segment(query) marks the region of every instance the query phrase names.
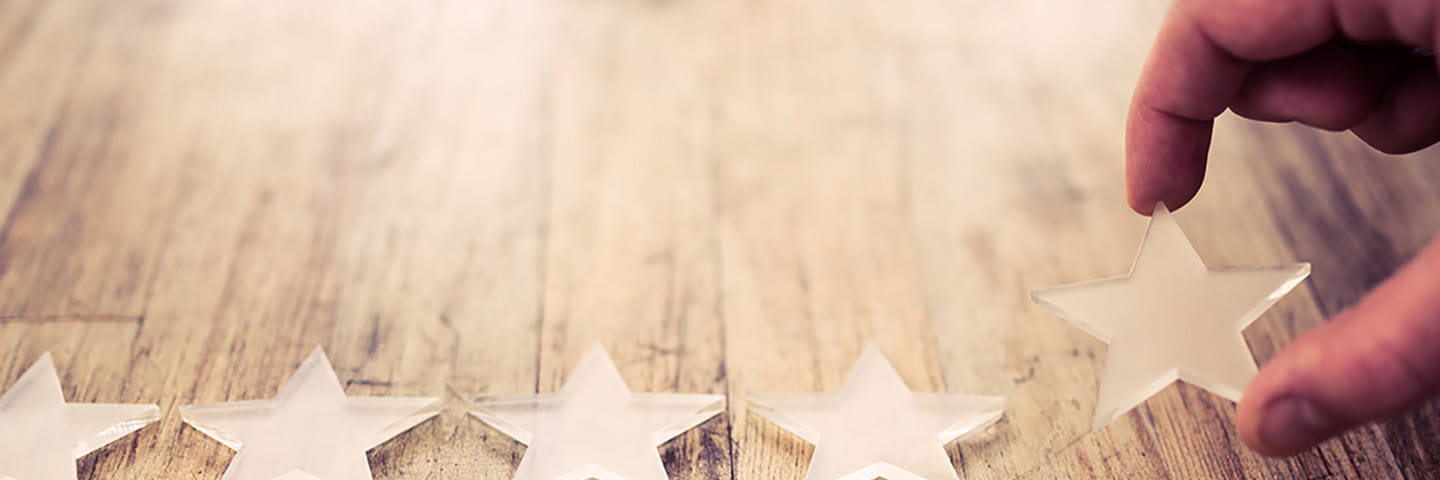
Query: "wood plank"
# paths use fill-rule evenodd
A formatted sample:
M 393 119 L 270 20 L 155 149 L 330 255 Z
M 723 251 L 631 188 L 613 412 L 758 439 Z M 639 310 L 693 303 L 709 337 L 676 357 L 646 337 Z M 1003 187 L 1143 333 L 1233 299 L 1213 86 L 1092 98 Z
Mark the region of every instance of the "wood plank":
M 5 214 L 4 230 L 8 230 L 9 218 L 14 202 L 23 192 L 37 161 L 56 139 L 57 120 L 71 104 L 81 68 L 95 47 L 95 38 L 109 25 L 97 25 L 95 29 L 78 34 L 73 27 L 76 22 L 95 22 L 90 15 L 91 5 L 80 2 L 52 2 L 33 0 L 0 3 L 0 63 L 0 102 L 7 106 L 0 114 L 0 130 L 7 133 L 0 141 L 0 208 Z
M 159 400 L 171 414 L 158 429 L 149 429 L 137 438 L 142 451 L 159 452 L 181 447 L 185 456 L 141 456 L 129 469 L 136 477 L 186 474 L 217 478 L 229 456 L 217 444 L 180 425 L 171 407 L 182 403 L 258 398 L 272 395 L 307 350 L 322 341 L 333 320 L 326 314 L 334 296 L 326 285 L 327 271 L 337 258 L 335 240 L 359 175 L 348 173 L 372 160 L 355 140 L 362 134 L 351 115 L 365 110 L 344 96 L 324 94 L 340 79 L 368 72 L 359 51 L 341 65 L 357 65 L 361 72 L 341 67 L 297 81 L 284 81 L 297 66 L 322 65 L 350 39 L 311 45 L 310 51 L 297 51 L 280 35 L 271 42 L 254 42 L 252 36 L 271 18 L 234 16 L 224 9 L 187 11 L 178 27 L 190 43 L 168 50 L 172 67 L 153 79 L 168 92 L 166 114 L 157 116 L 184 126 L 166 132 L 174 137 L 151 140 L 171 149 L 143 157 L 175 173 L 135 172 L 144 180 L 160 181 L 176 177 L 182 187 L 178 202 L 121 182 L 120 202 L 88 203 L 75 214 L 87 220 L 125 219 L 135 221 L 133 205 L 160 212 L 175 204 L 174 212 L 151 224 L 137 224 L 170 241 L 142 253 L 159 258 L 153 299 L 144 307 L 150 321 L 136 339 L 141 357 L 155 363 L 140 363 L 126 377 L 137 394 Z M 242 45 L 249 63 L 211 57 L 211 50 Z M 127 240 L 106 232 L 86 240 L 97 245 Z M 283 111 L 291 104 L 307 107 L 278 121 L 267 112 Z M 82 184 L 69 180 L 55 197 L 78 194 Z M 49 245 L 63 256 L 76 255 L 70 245 Z M 392 12 L 372 8 L 372 19 L 380 20 Z M 227 117 L 208 118 L 214 111 L 232 112 Z
M 345 194 L 349 208 L 337 235 L 337 257 L 325 278 L 336 297 L 323 315 L 334 316 L 328 343 L 350 393 L 372 395 L 427 395 L 449 397 L 441 416 L 371 451 L 371 465 L 376 478 L 509 478 L 524 447 L 468 415 L 462 400 L 479 395 L 531 392 L 537 389 L 547 194 L 545 87 L 550 46 L 534 40 L 532 32 L 551 23 L 549 7 L 535 2 L 441 2 L 422 6 L 387 5 L 377 11 L 392 18 L 384 71 L 369 87 L 382 106 L 352 140 L 364 150 L 348 152 L 365 159 L 356 167 L 357 188 Z
M 727 346 L 737 479 L 800 479 L 812 449 L 803 440 L 746 411 L 748 394 L 838 390 L 866 342 L 876 342 L 913 391 L 934 392 L 944 390 L 933 326 L 925 310 L 915 243 L 906 218 L 905 124 L 897 120 L 895 53 L 863 46 L 864 38 L 849 35 L 873 27 L 850 3 L 840 9 L 828 2 L 792 2 L 745 17 L 747 34 L 726 60 L 718 86 L 726 101 L 717 106 L 715 130 Z
M 141 339 L 174 352 L 170 361 L 189 367 L 168 373 L 155 389 L 173 405 L 261 398 L 272 396 L 308 349 L 328 343 L 340 377 L 351 394 L 446 395 L 451 380 L 460 396 L 517 383 L 533 389 L 539 280 L 540 170 L 536 160 L 535 67 L 492 77 L 492 89 L 475 89 L 476 70 L 453 70 L 448 78 L 415 75 L 469 60 L 477 37 L 503 38 L 525 32 L 536 21 L 521 9 L 507 11 L 514 16 L 486 31 L 451 29 L 449 38 L 430 35 L 435 17 L 470 25 L 495 13 L 454 2 L 420 10 L 379 2 L 347 5 L 348 16 L 308 27 L 305 43 L 283 34 L 305 12 L 279 4 L 240 13 L 223 3 L 190 12 L 185 24 L 189 45 L 174 50 L 177 82 L 196 94 L 196 109 L 232 113 L 208 122 L 196 151 L 217 152 L 186 164 L 188 195 L 181 201 L 149 312 L 168 321 Z M 486 432 L 457 409 L 374 452 L 379 479 L 438 472 L 505 474 L 510 462 L 475 456 L 484 446 Z M 217 479 L 230 454 L 171 417 L 154 444 L 187 451 L 182 458 L 153 457 L 139 469 L 162 476 L 193 472 Z M 509 65 L 531 52 L 524 42 L 512 41 L 494 48 L 495 60 Z M 396 34 L 383 43 L 369 35 L 380 22 L 393 26 Z M 239 50 L 244 61 L 209 58 L 214 50 Z M 270 118 L 291 104 L 305 107 L 282 119 Z M 470 63 L 470 68 L 504 71 L 495 64 Z M 334 87 L 364 78 L 354 91 Z M 173 347 L 177 339 L 192 339 L 187 349 Z M 430 461 L 437 450 L 452 463 Z M 432 79 L 432 91 L 413 88 Z M 376 49 L 352 49 L 358 42 Z M 373 63 L 376 56 L 396 63 Z
M 16 108 L 0 115 L 0 127 L 16 133 L 0 143 L 0 153 L 14 159 L 0 169 L 0 208 L 9 212 L 0 235 L 0 321 L 60 319 L 132 320 L 143 313 L 143 300 L 161 230 L 174 174 L 160 158 L 171 154 L 171 145 L 164 141 L 175 121 L 152 103 L 158 88 L 147 80 L 147 74 L 155 69 L 161 55 L 153 47 L 167 36 L 167 25 L 147 15 L 142 2 L 133 11 L 100 4 L 61 5 L 35 12 L 36 31 L 17 40 L 15 56 L 0 76 L 0 100 L 13 98 Z M 75 21 L 87 26 L 87 35 L 71 40 Z M 106 216 L 86 214 L 106 207 L 126 214 Z M 48 48 L 64 48 L 64 54 Z
M 722 365 L 724 340 L 719 314 L 719 284 L 712 186 L 714 161 L 710 136 L 711 102 L 703 86 L 714 60 L 707 37 L 719 34 L 708 5 L 677 5 L 665 11 L 638 12 L 619 4 L 578 5 L 557 14 L 564 33 L 556 42 L 557 54 L 546 89 L 546 163 L 550 171 L 544 301 L 539 390 L 547 392 L 559 389 L 583 354 L 597 341 L 606 348 L 633 392 L 725 393 L 726 371 Z M 722 415 L 676 438 L 661 449 L 672 479 L 730 478 L 729 424 Z
M 3 112 L 3 172 L 27 172 L 21 185 L 8 173 L 0 181 L 0 205 L 10 207 L 0 245 L 0 337 L 16 355 L 8 364 L 13 369 L 25 369 L 40 351 L 54 350 L 70 400 L 156 403 L 148 384 L 131 382 L 136 371 L 149 369 L 150 352 L 139 340 L 146 328 L 145 305 L 176 192 L 172 185 L 179 172 L 170 161 L 182 155 L 168 136 L 186 133 L 185 120 L 155 95 L 163 86 L 151 81 L 164 56 L 155 46 L 163 43 L 171 25 L 154 10 L 156 2 L 135 2 L 126 8 L 114 3 L 58 2 L 33 10 L 19 25 L 25 32 L 8 32 L 6 48 L 12 53 L 0 75 L 0 95 L 17 108 Z M 102 472 L 119 476 L 144 475 L 135 465 L 152 450 L 143 437 L 158 434 L 159 426 L 152 426 L 82 459 L 81 472 Z

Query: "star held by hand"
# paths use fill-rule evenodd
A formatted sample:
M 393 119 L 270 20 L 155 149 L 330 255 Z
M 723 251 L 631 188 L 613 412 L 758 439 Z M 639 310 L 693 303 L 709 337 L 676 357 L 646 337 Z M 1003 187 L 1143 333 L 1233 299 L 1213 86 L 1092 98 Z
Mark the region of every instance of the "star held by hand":
M 693 394 L 632 393 L 604 349 L 598 343 L 587 352 L 559 391 L 547 394 L 481 398 L 474 403 L 472 415 L 527 446 L 513 479 L 518 480 L 667 480 L 668 476 L 658 452 L 661 444 L 713 417 L 723 409 L 724 397 L 719 395 Z
M 876 346 L 866 347 L 843 387 L 838 392 L 818 393 L 753 395 L 752 399 L 761 406 L 755 412 L 815 445 L 805 480 L 870 480 L 880 476 L 890 480 L 959 479 L 943 446 L 967 433 L 997 421 L 1003 413 L 1004 398 L 993 396 L 913 393 Z
M 366 451 L 438 414 L 438 399 L 423 397 L 350 397 L 346 395 L 323 351 L 317 347 L 301 365 L 273 399 L 181 407 L 181 413 L 186 423 L 236 451 L 221 480 L 371 480 L 372 476 Z
M 76 460 L 157 420 L 160 415 L 157 405 L 137 404 L 104 404 L 66 403 L 51 355 L 47 352 L 29 368 L 0 398 L 0 480 L 53 480 L 77 478 Z
M 1207 268 L 1168 209 L 1162 204 L 1156 207 L 1129 275 L 1035 290 L 1031 298 L 1109 346 L 1093 423 L 1098 430 L 1179 379 L 1236 402 L 1258 369 L 1242 332 L 1266 310 L 1309 275 L 1309 263 L 1268 266 Z

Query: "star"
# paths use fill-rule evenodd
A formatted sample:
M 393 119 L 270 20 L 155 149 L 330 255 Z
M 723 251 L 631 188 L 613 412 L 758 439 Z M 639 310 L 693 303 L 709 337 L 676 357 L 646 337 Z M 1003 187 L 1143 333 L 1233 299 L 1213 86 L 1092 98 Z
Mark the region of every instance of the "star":
M 475 401 L 473 415 L 528 447 L 513 478 L 517 480 L 668 480 L 658 449 L 661 444 L 718 414 L 723 408 L 723 395 L 632 393 L 605 351 L 597 344 L 588 351 L 560 390 L 550 394 L 482 398 Z
M 1034 300 L 1109 345 L 1104 376 L 1100 386 L 1093 425 L 1097 430 L 1135 407 L 1176 380 L 1183 380 L 1232 401 L 1238 401 L 1244 388 L 1257 372 L 1256 364 L 1241 332 L 1309 274 L 1309 264 L 1245 267 L 1207 268 L 1169 211 L 1162 204 L 1156 207 L 1129 275 L 1036 290 L 1031 294 Z
M 881 477 L 891 480 L 959 479 L 943 447 L 960 436 L 998 420 L 1003 413 L 1004 399 L 999 397 L 951 394 L 925 394 L 912 392 L 874 344 L 865 348 L 844 386 L 838 392 L 820 393 L 755 395 L 751 399 L 760 405 L 755 412 L 815 445 L 805 480 L 870 480 Z
M 275 398 L 269 400 L 185 406 L 180 409 L 185 422 L 237 452 L 221 480 L 372 480 L 366 451 L 438 413 L 438 399 L 414 397 L 347 397 L 323 351 L 317 347 L 299 367 Z
M 133 404 L 90 404 L 66 403 L 52 357 L 46 352 L 0 398 L 0 449 L 0 480 L 52 480 L 77 478 L 76 460 L 159 419 L 157 405 Z

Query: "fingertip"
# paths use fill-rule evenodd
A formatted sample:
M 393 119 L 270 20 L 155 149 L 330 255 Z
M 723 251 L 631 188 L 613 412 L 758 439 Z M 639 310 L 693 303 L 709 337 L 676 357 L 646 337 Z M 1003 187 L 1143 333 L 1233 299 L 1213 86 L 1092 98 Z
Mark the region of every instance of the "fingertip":
M 1129 187 L 1126 195 L 1127 203 L 1133 211 L 1144 216 L 1153 216 L 1156 205 L 1162 203 L 1171 211 L 1177 210 L 1190 202 L 1198 191 L 1187 187 L 1164 189 L 1158 189 L 1151 187 L 1143 186 L 1139 188 Z
M 1282 457 L 1300 453 L 1326 440 L 1340 429 L 1338 424 L 1328 415 L 1322 413 L 1313 394 L 1316 378 L 1329 378 L 1316 373 L 1326 371 L 1326 343 L 1331 342 L 1333 324 L 1328 324 L 1301 337 L 1263 366 L 1246 390 L 1237 408 L 1237 424 L 1241 438 L 1251 449 L 1265 456 Z
M 1127 201 L 1133 210 L 1140 214 L 1148 216 L 1153 214 L 1156 205 L 1163 203 L 1167 209 L 1173 212 L 1188 204 L 1198 192 L 1198 180 L 1193 182 L 1186 182 L 1182 184 L 1157 187 L 1153 185 L 1146 185 L 1148 192 L 1135 194 L 1128 197 Z
M 1326 440 L 1340 429 L 1329 415 L 1324 414 L 1313 400 L 1296 392 L 1280 383 L 1260 383 L 1261 387 L 1248 389 L 1237 409 L 1237 424 L 1242 441 L 1254 451 L 1268 457 L 1285 457 L 1303 452 Z
M 1237 428 L 1243 442 L 1253 450 L 1267 456 L 1274 456 L 1278 454 L 1269 447 L 1259 433 L 1259 426 L 1262 408 L 1272 397 L 1261 391 L 1257 391 L 1258 377 L 1246 390 L 1236 408 L 1237 418 Z
M 1257 418 L 1252 448 L 1263 455 L 1274 457 L 1280 457 L 1298 454 L 1307 450 L 1335 435 L 1339 429 L 1337 424 L 1310 399 L 1298 396 L 1284 396 L 1272 400 L 1264 405 L 1261 416 Z
M 1134 194 L 1134 191 L 1127 188 L 1127 203 L 1134 212 L 1143 216 L 1151 216 L 1154 212 L 1155 203 L 1145 201 L 1143 197 L 1139 197 Z
M 1200 121 L 1182 118 L 1142 106 L 1135 106 L 1128 123 L 1126 141 L 1126 182 L 1127 202 L 1133 210 L 1143 215 L 1150 215 L 1155 204 L 1164 202 L 1171 210 L 1177 210 L 1189 202 L 1198 192 L 1204 177 L 1213 125 L 1211 120 Z
M 1265 418 L 1266 407 L 1272 404 L 1280 395 L 1291 391 L 1289 379 L 1293 377 L 1292 371 L 1296 362 L 1285 359 L 1286 354 L 1295 349 L 1283 350 L 1263 366 L 1257 375 L 1247 387 L 1237 407 L 1237 425 L 1242 441 L 1253 450 L 1263 455 L 1273 457 L 1286 455 L 1288 452 L 1271 444 L 1260 431 Z

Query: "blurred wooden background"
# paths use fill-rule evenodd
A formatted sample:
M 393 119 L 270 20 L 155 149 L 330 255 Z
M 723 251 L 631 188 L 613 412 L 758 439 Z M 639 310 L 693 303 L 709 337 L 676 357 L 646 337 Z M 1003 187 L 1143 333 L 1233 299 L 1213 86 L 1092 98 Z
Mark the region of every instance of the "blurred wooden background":
M 1440 474 L 1435 409 L 1369 427 L 1290 460 L 1264 460 L 1238 443 L 1233 404 L 1190 386 L 1174 386 L 1099 432 L 1088 431 L 1105 346 L 1028 301 L 1028 289 L 1127 272 L 1145 223 L 1122 203 L 1120 134 L 1129 90 L 1165 5 L 1164 1 L 759 0 L 8 0 L 0 3 L 0 212 L 6 212 L 0 249 L 0 381 L 7 387 L 42 351 L 53 351 L 71 401 L 158 402 L 166 419 L 81 461 L 82 479 L 219 478 L 231 453 L 178 420 L 178 404 L 269 398 L 314 345 L 326 347 L 351 395 L 450 395 L 449 412 L 371 452 L 376 478 L 506 479 L 523 447 L 461 413 L 458 397 L 555 390 L 589 344 L 603 340 L 634 390 L 731 394 L 730 411 L 660 449 L 676 479 L 799 479 L 810 447 L 746 411 L 746 393 L 837 389 L 867 339 L 876 341 L 914 389 L 1007 395 L 1006 420 L 949 448 L 966 479 L 1149 478 L 1424 478 Z M 1179 218 L 1211 265 L 1312 261 L 1315 275 L 1246 333 L 1260 358 L 1358 298 L 1440 230 L 1436 164 L 1374 154 L 1348 136 L 1226 119 L 1219 128 L 1209 184 Z

